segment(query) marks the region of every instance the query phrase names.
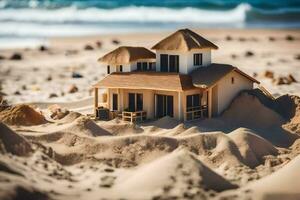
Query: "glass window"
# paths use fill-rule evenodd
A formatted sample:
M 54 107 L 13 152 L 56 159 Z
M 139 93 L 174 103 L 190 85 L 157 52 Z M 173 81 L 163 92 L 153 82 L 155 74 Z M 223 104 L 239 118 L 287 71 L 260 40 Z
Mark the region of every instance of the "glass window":
M 142 63 L 141 62 L 137 62 L 137 70 L 140 71 L 142 70 Z
M 179 72 L 179 56 L 177 55 L 169 55 L 169 72 Z
M 123 66 L 121 64 L 119 67 L 119 71 L 122 72 L 123 72 Z
M 143 62 L 142 65 L 143 71 L 147 71 L 147 65 L 148 67 L 147 62 Z
M 107 74 L 110 74 L 110 66 L 108 64 L 107 69 Z
M 194 66 L 201 66 L 202 64 L 202 54 L 198 53 L 199 54 L 194 54 Z
M 166 54 L 161 54 L 160 57 L 160 67 L 162 72 L 168 72 L 168 55 Z

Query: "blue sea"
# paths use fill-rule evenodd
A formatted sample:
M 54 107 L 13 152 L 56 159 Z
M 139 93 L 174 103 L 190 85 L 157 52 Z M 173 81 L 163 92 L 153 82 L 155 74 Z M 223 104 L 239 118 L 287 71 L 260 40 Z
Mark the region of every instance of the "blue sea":
M 153 31 L 172 30 L 183 27 L 200 28 L 300 28 L 300 0 L 0 0 L 0 46 L 19 44 L 32 44 L 34 41 L 43 40 L 50 37 L 73 36 L 92 35 L 102 33 L 125 33 L 132 32 Z

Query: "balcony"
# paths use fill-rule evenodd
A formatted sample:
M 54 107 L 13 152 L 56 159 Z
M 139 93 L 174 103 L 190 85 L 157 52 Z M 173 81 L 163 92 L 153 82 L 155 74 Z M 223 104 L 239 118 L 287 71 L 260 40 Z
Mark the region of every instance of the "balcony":
M 202 105 L 204 106 L 188 107 L 186 112 L 186 114 L 185 112 L 186 118 L 187 120 L 191 120 L 200 119 L 208 116 L 208 106 L 206 105 Z
M 123 111 L 121 114 L 122 120 L 124 121 L 128 121 L 132 123 L 137 122 L 141 122 L 145 120 L 147 115 L 146 111 L 137 111 L 133 112 L 127 111 Z

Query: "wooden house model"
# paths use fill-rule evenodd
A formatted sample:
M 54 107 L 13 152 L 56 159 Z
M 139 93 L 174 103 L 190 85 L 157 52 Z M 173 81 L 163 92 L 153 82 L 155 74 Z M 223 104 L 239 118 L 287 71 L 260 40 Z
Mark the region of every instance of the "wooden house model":
M 243 90 L 252 89 L 255 83 L 260 83 L 253 78 L 232 65 L 212 63 L 211 56 L 212 50 L 218 50 L 217 46 L 189 29 L 183 29 L 177 31 L 159 42 L 152 47 L 155 53 L 143 47 L 138 47 L 122 46 L 99 58 L 99 62 L 107 68 L 107 76 L 94 85 L 95 102 L 95 115 L 103 106 L 115 116 L 120 116 L 125 120 L 134 121 L 148 119 L 155 119 L 167 116 L 173 117 L 183 121 L 217 116 L 224 111 L 239 92 Z M 106 98 L 102 98 L 103 103 L 99 101 L 100 97 L 99 89 L 105 90 Z

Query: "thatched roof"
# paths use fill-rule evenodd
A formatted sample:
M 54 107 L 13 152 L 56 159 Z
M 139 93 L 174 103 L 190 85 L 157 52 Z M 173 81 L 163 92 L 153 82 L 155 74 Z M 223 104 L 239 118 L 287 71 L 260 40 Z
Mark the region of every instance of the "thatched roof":
M 194 49 L 202 49 L 206 48 L 213 49 L 219 49 L 216 45 L 202 37 L 196 33 L 188 29 L 182 29 L 180 30 L 179 30 L 162 40 L 152 47 L 152 49 L 159 50 L 171 50 L 188 51 Z
M 194 86 L 197 87 L 204 88 L 208 88 L 212 86 L 225 76 L 230 73 L 234 71 L 235 71 L 243 76 L 256 83 L 260 83 L 258 81 L 240 70 L 232 65 L 220 64 L 218 64 L 214 63 L 206 67 L 200 67 L 191 72 L 192 80 Z
M 109 88 L 144 89 L 162 90 L 173 91 L 181 91 L 195 88 L 192 83 L 191 76 L 176 73 L 156 72 L 123 72 L 119 73 L 115 72 L 107 76 L 96 84 L 95 83 L 94 87 L 99 88 Z
M 99 62 L 103 62 L 109 64 L 117 65 L 126 64 L 133 62 L 140 59 L 154 59 L 156 58 L 154 53 L 151 51 L 143 47 L 135 47 L 125 46 L 121 46 L 100 58 L 98 60 Z

